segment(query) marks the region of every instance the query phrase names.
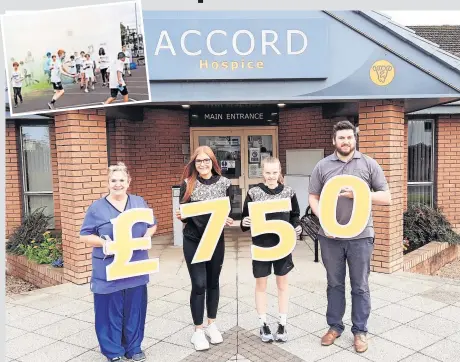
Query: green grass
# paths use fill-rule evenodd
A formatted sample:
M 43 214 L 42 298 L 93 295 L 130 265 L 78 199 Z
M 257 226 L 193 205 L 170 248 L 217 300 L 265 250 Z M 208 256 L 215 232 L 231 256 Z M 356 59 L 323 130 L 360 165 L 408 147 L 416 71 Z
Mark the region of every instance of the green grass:
M 35 83 L 26 87 L 24 85 L 22 88 L 22 94 L 27 94 L 33 92 L 46 90 L 50 90 L 52 87 L 46 80 L 44 81 L 40 81 L 39 83 Z

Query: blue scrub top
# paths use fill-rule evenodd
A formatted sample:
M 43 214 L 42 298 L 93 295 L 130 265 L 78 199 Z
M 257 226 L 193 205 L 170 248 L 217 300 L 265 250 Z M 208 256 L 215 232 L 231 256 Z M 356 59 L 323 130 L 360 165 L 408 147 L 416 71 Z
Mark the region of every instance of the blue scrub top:
M 106 294 L 129 288 L 132 288 L 149 283 L 149 275 L 136 276 L 112 281 L 107 281 L 106 272 L 106 267 L 113 262 L 113 256 L 105 256 L 101 247 L 93 247 L 92 256 L 92 274 L 90 286 L 92 292 L 99 294 Z M 121 213 L 104 197 L 93 202 L 88 209 L 80 231 L 80 235 L 98 235 L 96 236 L 108 235 L 113 241 L 113 226 L 110 220 L 115 218 Z M 147 204 L 143 198 L 136 195 L 128 194 L 127 204 L 124 211 L 135 208 L 149 208 Z M 147 229 L 157 224 L 155 217 L 153 224 L 141 223 L 134 224 L 132 230 L 132 238 L 144 237 Z M 134 250 L 131 261 L 148 260 L 148 250 Z

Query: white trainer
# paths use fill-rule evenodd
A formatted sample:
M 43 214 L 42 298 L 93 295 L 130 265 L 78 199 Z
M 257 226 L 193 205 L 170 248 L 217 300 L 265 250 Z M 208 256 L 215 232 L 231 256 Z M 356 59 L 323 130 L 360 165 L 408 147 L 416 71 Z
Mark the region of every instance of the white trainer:
M 208 340 L 206 338 L 203 328 L 200 328 L 195 330 L 194 334 L 192 335 L 191 342 L 194 346 L 196 351 L 206 350 L 210 348 Z
M 205 330 L 205 334 L 210 338 L 210 342 L 213 344 L 218 344 L 223 342 L 223 338 L 222 335 L 218 329 L 218 328 L 215 322 L 214 322 L 207 326 L 207 327 Z

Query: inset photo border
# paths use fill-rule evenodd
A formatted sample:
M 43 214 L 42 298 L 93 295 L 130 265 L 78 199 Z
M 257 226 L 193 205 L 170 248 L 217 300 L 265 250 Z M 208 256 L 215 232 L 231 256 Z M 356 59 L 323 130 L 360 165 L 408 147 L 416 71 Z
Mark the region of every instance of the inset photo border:
M 7 12 L 1 18 L 2 28 L 4 59 L 6 72 L 6 88 L 9 100 L 9 109 L 11 116 L 19 116 L 122 105 L 151 102 L 151 98 L 143 16 L 141 0 L 37 11 L 17 11 Z

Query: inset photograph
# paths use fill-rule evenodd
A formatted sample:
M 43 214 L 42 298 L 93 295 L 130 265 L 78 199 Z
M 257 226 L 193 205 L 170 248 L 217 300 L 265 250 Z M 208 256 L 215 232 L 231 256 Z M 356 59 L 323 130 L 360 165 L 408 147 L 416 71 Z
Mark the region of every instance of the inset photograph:
M 144 32 L 141 1 L 128 1 L 119 3 L 30 12 L 20 12 L 6 13 L 2 19 L 2 29 L 8 92 L 11 116 L 19 115 L 47 113 L 51 111 L 102 107 L 110 105 L 145 102 L 150 102 L 150 94 L 147 63 L 144 51 Z

